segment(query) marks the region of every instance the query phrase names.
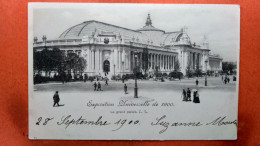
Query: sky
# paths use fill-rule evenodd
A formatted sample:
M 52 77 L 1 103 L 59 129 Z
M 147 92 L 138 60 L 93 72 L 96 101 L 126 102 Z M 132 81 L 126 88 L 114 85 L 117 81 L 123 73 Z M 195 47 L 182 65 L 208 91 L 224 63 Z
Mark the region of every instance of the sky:
M 33 36 L 38 38 L 41 42 L 42 35 L 46 35 L 48 40 L 56 39 L 63 32 L 67 29 L 84 21 L 95 20 L 131 29 L 135 30 L 144 27 L 148 13 L 150 13 L 152 24 L 156 28 L 164 30 L 167 32 L 178 31 L 184 27 L 188 27 L 187 31 L 192 43 L 195 42 L 198 44 L 202 43 L 204 36 L 206 36 L 209 42 L 210 52 L 215 54 L 219 54 L 223 59 L 223 61 L 238 61 L 240 28 L 240 17 L 239 6 L 235 5 L 188 5 L 158 4 L 107 4 L 79 3 L 75 4 L 69 3 L 65 4 L 57 3 L 36 3 L 32 4 L 29 4 L 33 11 L 32 12 Z

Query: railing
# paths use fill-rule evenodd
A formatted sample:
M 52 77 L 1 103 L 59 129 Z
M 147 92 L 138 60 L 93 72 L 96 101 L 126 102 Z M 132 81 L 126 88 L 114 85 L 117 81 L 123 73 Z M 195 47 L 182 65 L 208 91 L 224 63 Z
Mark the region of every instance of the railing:
M 33 44 L 34 47 L 42 47 L 46 45 L 47 46 L 55 46 L 59 45 L 57 46 L 64 45 L 77 45 L 81 43 L 81 39 L 70 39 L 66 40 L 50 40 L 45 42 L 47 43 L 43 42 L 38 42 Z

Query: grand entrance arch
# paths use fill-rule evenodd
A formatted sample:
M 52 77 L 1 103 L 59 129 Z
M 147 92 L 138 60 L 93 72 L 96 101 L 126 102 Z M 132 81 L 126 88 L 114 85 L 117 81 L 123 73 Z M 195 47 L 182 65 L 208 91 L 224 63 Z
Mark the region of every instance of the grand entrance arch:
M 110 62 L 107 60 L 106 59 L 103 63 L 103 73 L 104 71 L 107 75 L 109 71 L 110 73 Z

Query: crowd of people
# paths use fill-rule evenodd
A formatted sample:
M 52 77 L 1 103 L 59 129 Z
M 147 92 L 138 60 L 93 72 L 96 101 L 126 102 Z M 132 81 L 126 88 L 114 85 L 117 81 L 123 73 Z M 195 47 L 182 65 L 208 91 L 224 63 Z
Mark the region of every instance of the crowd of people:
M 222 75 L 222 80 L 224 83 L 225 84 L 229 83 L 230 82 L 230 78 L 227 76 L 223 77 Z
M 187 92 L 184 88 L 182 94 L 182 100 L 186 102 L 190 102 L 193 101 L 195 103 L 200 103 L 199 94 L 197 90 L 195 89 L 194 89 L 191 91 L 188 87 Z M 193 100 L 191 100 L 191 95 L 193 91 Z

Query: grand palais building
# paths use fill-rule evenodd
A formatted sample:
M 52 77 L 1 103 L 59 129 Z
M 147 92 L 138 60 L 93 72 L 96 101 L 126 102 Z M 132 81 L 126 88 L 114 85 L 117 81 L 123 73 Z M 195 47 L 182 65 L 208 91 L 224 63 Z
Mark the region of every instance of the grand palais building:
M 156 28 L 152 25 L 152 21 L 149 14 L 148 15 L 145 26 L 137 30 L 134 30 L 93 20 L 84 22 L 71 27 L 66 30 L 55 40 L 48 40 L 44 42 L 39 42 L 35 41 L 33 46 L 35 50 L 42 50 L 46 47 L 49 49 L 56 47 L 65 52 L 65 54 L 72 52 L 76 53 L 80 56 L 85 58 L 87 65 L 85 73 L 89 75 L 99 75 L 104 76 L 106 72 L 110 77 L 115 74 L 132 74 L 135 66 L 135 59 L 138 65 L 142 66 L 142 54 L 145 47 L 148 52 L 148 67 L 147 74 L 153 74 L 156 69 L 163 73 L 168 73 L 172 72 L 177 61 L 178 61 L 180 70 L 185 76 L 187 67 L 189 66 L 191 70 L 195 70 L 197 66 L 204 72 L 207 70 L 213 71 L 217 74 L 222 68 L 222 58 L 217 55 L 213 55 L 210 53 L 209 44 L 206 39 L 200 43 L 191 43 L 190 39 L 185 28 L 178 31 L 170 32 L 166 32 L 163 30 Z M 139 55 L 135 55 L 137 51 Z

